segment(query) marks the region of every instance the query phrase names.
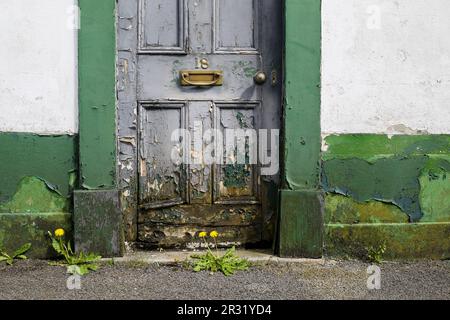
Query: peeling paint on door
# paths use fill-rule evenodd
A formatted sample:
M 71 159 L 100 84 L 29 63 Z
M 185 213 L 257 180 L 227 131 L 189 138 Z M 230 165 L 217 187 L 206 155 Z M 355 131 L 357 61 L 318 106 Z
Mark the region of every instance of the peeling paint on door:
M 263 197 L 278 181 L 278 175 L 260 181 L 258 167 L 252 164 L 234 165 L 229 161 L 243 158 L 248 161 L 250 157 L 248 144 L 228 156 L 229 165 L 206 163 L 204 153 L 211 141 L 201 135 L 211 129 L 280 129 L 281 85 L 256 86 L 253 77 L 259 69 L 270 75 L 273 69 L 281 70 L 281 38 L 281 7 L 279 1 L 271 0 L 256 4 L 253 0 L 217 2 L 194 0 L 178 1 L 144 0 L 118 0 L 119 27 L 118 33 L 119 80 L 119 182 L 122 195 L 122 209 L 126 215 L 128 238 L 148 244 L 166 246 L 187 245 L 197 241 L 195 229 L 213 224 L 231 237 L 222 239 L 224 243 L 250 243 L 273 237 L 273 219 L 276 205 L 272 203 L 275 197 Z M 222 86 L 206 87 L 180 86 L 179 71 L 195 69 L 223 71 L 224 81 Z M 171 134 L 178 129 L 187 129 L 193 135 L 200 131 L 200 143 L 187 151 L 171 142 Z M 190 158 L 192 163 L 173 163 L 171 153 Z M 220 226 L 220 222 L 227 224 L 227 216 L 237 217 L 239 211 L 241 219 L 231 219 L 235 225 Z M 177 227 L 180 221 L 190 221 L 189 226 Z M 194 214 L 200 219 L 189 220 L 194 209 L 200 211 Z M 148 219 L 149 215 L 158 216 L 157 221 Z M 262 21 L 261 16 L 271 17 Z M 242 221 L 252 224 L 243 226 Z

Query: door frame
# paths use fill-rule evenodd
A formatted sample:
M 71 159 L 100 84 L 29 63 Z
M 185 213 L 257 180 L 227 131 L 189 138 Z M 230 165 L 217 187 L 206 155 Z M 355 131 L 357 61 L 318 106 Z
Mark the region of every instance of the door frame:
M 284 0 L 285 47 L 284 52 L 284 88 L 283 125 L 280 138 L 282 142 L 281 158 L 282 182 L 280 190 L 279 220 L 275 252 L 282 256 L 303 257 L 318 257 L 322 255 L 323 222 L 322 199 L 320 188 L 320 157 L 321 143 L 320 120 L 320 72 L 321 50 L 321 0 Z M 116 42 L 116 35 L 120 30 L 136 23 L 125 17 L 117 17 L 116 0 L 78 0 L 81 11 L 81 22 L 78 38 L 79 58 L 78 62 L 79 84 L 79 151 L 77 156 L 79 163 L 79 190 L 89 190 L 93 194 L 109 190 L 120 190 L 120 205 L 124 220 L 124 227 L 127 241 L 134 241 L 137 236 L 137 204 L 136 192 L 132 186 L 137 183 L 132 178 L 119 174 L 118 168 L 131 165 L 118 152 L 120 143 L 127 148 L 134 148 L 138 143 L 120 131 L 117 124 L 119 106 L 117 97 L 120 93 L 120 86 L 130 79 L 121 77 L 121 74 L 133 75 L 132 65 L 126 61 L 127 48 L 121 48 L 121 44 Z M 116 72 L 122 68 L 126 72 Z M 132 90 L 129 86 L 123 90 Z

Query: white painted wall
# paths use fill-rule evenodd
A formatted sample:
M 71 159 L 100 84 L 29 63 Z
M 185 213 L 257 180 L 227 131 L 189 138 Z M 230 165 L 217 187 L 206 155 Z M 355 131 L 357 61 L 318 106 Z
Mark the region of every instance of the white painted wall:
M 323 22 L 322 39 L 322 130 L 324 134 L 339 133 L 450 133 L 450 0 L 322 0 L 322 16 Z M 70 8 L 77 0 L 13 0 L 0 2 L 0 132 L 34 132 L 44 134 L 77 132 L 76 38 L 75 31 L 68 27 L 71 13 Z
M 324 134 L 339 133 L 385 133 L 389 134 L 450 133 L 450 0 L 322 0 L 322 16 L 323 22 L 322 39 L 322 130 Z
M 75 0 L 1 0 L 0 6 L 0 132 L 31 132 L 43 134 L 66 133 L 72 134 L 77 132 L 77 110 L 76 31 L 70 27 L 71 13 Z

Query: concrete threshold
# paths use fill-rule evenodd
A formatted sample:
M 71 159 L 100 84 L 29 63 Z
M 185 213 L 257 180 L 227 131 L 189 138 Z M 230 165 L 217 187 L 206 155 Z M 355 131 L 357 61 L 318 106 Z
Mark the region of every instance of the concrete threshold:
M 205 252 L 204 250 L 184 250 L 180 251 L 170 250 L 162 250 L 160 251 L 135 251 L 126 253 L 124 257 L 113 258 L 114 263 L 132 263 L 155 264 L 170 265 L 179 264 L 193 259 L 190 257 L 194 254 L 201 254 Z M 273 263 L 277 264 L 294 263 L 325 264 L 325 259 L 291 258 L 281 258 L 274 255 L 270 251 L 262 250 L 255 250 L 237 249 L 236 252 L 238 256 L 245 258 L 252 263 L 257 264 L 269 264 Z M 226 250 L 219 250 L 219 254 L 223 254 Z M 102 259 L 105 261 L 111 261 L 111 259 Z

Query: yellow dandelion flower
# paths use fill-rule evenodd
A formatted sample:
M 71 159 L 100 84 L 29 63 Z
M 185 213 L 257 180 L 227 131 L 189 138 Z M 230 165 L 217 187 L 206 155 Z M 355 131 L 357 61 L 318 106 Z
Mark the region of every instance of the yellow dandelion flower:
M 207 232 L 200 232 L 199 235 L 200 238 L 206 237 L 207 236 Z
M 54 233 L 56 237 L 60 237 L 64 236 L 65 232 L 64 229 L 60 228 L 56 230 L 55 231 Z
M 215 231 L 210 232 L 210 237 L 215 238 L 219 237 L 218 236 L 218 232 L 214 230 Z

